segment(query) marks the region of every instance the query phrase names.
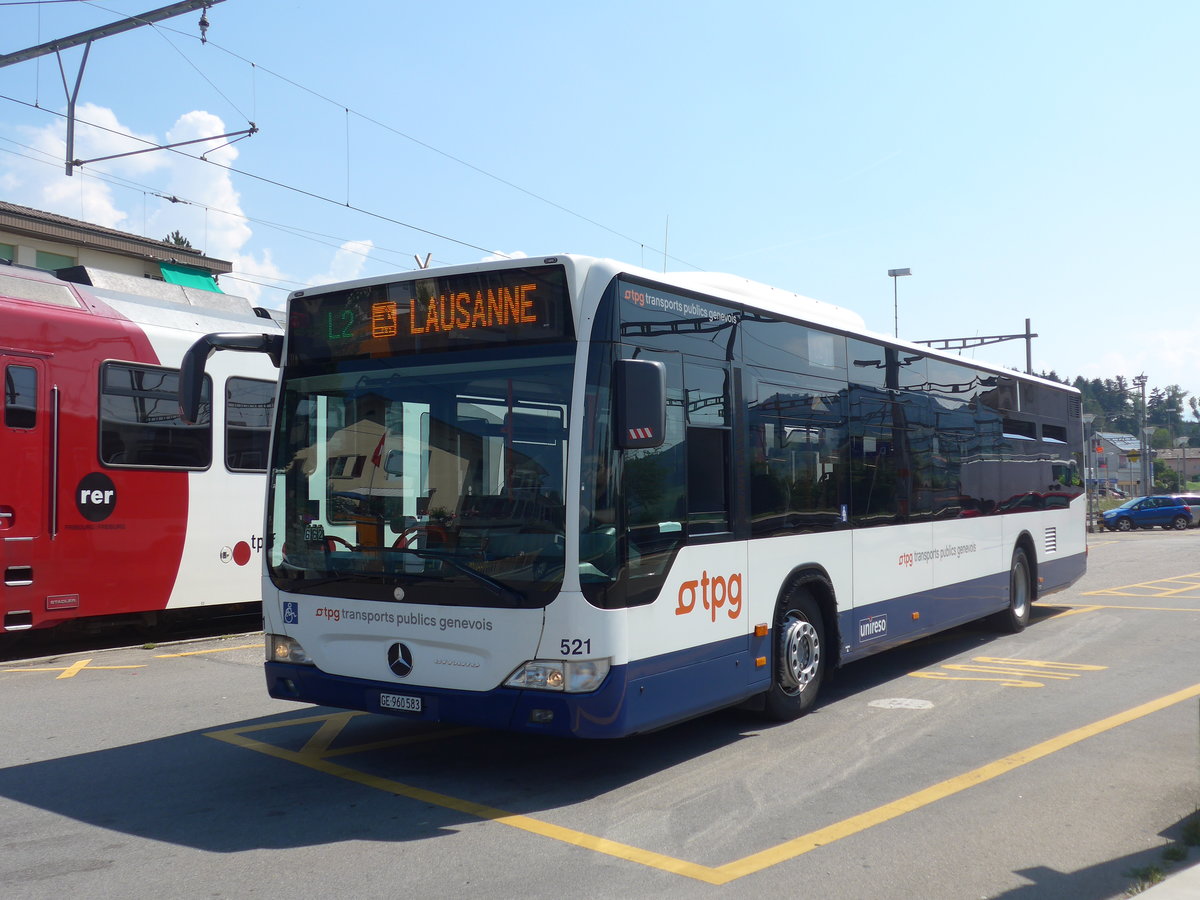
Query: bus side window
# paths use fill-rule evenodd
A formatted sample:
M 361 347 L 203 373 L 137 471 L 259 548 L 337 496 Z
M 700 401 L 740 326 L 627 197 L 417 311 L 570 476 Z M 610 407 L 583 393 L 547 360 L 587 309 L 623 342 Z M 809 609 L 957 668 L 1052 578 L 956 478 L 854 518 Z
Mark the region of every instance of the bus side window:
M 729 377 L 726 370 L 709 366 L 698 365 L 689 360 L 685 364 L 686 387 L 688 524 L 688 534 L 722 533 L 729 531 L 729 487 L 728 482 L 730 439 Z
M 793 376 L 790 384 L 765 381 L 762 375 L 784 382 L 788 375 L 763 369 L 755 384 L 747 410 L 751 432 L 749 452 L 749 476 L 751 531 L 754 536 L 828 530 L 843 527 L 844 520 L 847 433 L 843 409 L 845 384 L 807 376 Z

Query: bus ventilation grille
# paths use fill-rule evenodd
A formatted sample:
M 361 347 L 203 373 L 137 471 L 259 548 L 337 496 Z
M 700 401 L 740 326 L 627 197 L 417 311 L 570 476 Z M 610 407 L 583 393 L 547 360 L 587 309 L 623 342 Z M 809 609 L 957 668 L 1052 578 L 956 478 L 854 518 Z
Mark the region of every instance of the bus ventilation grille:
M 1057 527 L 1049 527 L 1045 529 L 1044 538 L 1044 548 L 1046 553 L 1053 553 L 1057 552 Z

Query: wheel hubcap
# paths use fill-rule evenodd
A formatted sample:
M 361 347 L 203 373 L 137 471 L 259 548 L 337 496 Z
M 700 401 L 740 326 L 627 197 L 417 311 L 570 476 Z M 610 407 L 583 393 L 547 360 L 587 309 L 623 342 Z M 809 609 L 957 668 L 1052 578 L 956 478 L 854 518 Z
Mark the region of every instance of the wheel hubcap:
M 821 650 L 819 636 L 812 624 L 795 612 L 789 612 L 781 624 L 779 641 L 780 675 L 780 685 L 785 692 L 793 695 L 802 692 L 815 677 L 819 666 Z
M 1026 568 L 1022 565 L 1018 565 L 1013 571 L 1012 596 L 1012 612 L 1019 617 L 1023 617 L 1028 603 L 1029 587 L 1029 581 Z

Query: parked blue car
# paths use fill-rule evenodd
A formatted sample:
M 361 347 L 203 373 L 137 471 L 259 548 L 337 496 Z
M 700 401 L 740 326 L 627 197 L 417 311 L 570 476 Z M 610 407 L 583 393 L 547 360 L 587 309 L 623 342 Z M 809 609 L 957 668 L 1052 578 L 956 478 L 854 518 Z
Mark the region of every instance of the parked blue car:
M 1184 530 L 1192 524 L 1193 518 L 1191 509 L 1184 500 L 1178 497 L 1168 496 L 1149 496 L 1131 499 L 1116 508 L 1102 513 L 1102 524 L 1110 530 L 1123 531 L 1159 526 L 1165 529 Z

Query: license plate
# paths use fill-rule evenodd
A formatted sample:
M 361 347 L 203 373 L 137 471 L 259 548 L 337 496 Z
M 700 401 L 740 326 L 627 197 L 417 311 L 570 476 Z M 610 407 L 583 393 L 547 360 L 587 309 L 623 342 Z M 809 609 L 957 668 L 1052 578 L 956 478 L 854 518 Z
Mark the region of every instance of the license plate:
M 385 709 L 413 712 L 422 712 L 422 701 L 421 697 L 381 693 L 379 699 L 381 707 Z

